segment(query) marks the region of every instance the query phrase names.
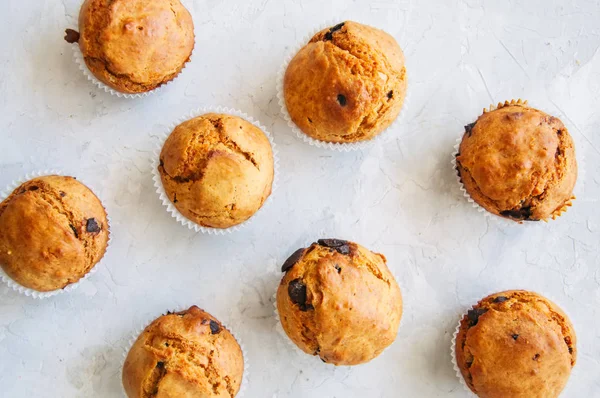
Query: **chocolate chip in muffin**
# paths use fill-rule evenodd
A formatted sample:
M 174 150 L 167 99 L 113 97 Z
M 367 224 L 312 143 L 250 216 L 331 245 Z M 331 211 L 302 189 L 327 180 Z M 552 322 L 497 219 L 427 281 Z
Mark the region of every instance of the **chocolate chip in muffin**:
M 537 361 L 539 359 L 540 355 L 539 353 L 536 353 L 533 358 L 534 361 Z
M 473 326 L 477 325 L 480 316 L 486 313 L 488 310 L 484 308 L 476 308 L 478 309 L 473 309 L 468 311 L 467 313 L 467 317 L 469 321 L 469 327 L 473 327 Z
M 302 256 L 304 252 L 305 248 L 301 248 L 297 250 L 284 262 L 284 263 L 281 268 L 281 272 L 286 272 L 292 268 L 299 260 Z
M 87 220 L 86 227 L 86 231 L 90 233 L 97 233 L 101 231 L 100 225 L 98 223 L 95 218 L 91 218 Z
M 288 286 L 288 294 L 290 298 L 293 303 L 298 305 L 301 311 L 307 311 L 315 308 L 311 305 L 306 303 L 307 299 L 307 287 L 301 279 L 295 279 L 290 282 Z
M 465 126 L 464 125 L 465 131 L 465 133 L 468 134 L 469 138 L 472 134 L 472 130 L 476 124 L 478 122 L 474 122 L 469 124 Z
M 69 225 L 73 232 L 76 238 L 80 238 L 79 237 L 77 230 L 75 226 L 71 224 L 69 224 Z
M 347 100 L 345 96 L 341 94 L 340 93 L 337 97 L 337 99 L 340 105 L 342 106 L 346 106 L 347 104 Z
M 63 191 L 60 191 L 59 194 L 61 197 L 65 197 L 66 195 L 67 194 Z
M 393 97 L 393 90 L 392 90 L 387 93 L 387 97 L 388 99 L 392 99 Z
M 36 191 L 40 188 L 37 186 L 32 186 L 27 189 L 30 191 Z
M 508 300 L 508 298 L 504 296 L 500 296 L 496 297 L 493 301 L 495 303 L 500 303 L 504 302 Z
M 341 274 L 341 270 L 342 270 L 340 266 L 337 264 L 335 264 L 334 267 L 337 271 L 339 275 L 340 272 Z
M 350 253 L 350 249 L 348 243 L 348 241 L 336 239 L 320 239 L 316 242 L 321 246 L 327 247 L 337 251 L 341 254 L 346 255 Z
M 66 29 L 65 32 L 65 38 L 64 36 L 65 41 L 66 41 L 71 44 L 75 43 L 79 41 L 80 36 L 79 32 L 76 31 L 72 29 Z
M 325 35 L 324 39 L 327 41 L 331 41 L 333 38 L 333 33 L 334 33 L 342 29 L 345 24 L 345 22 L 343 22 L 341 23 L 336 25 L 331 28 L 330 29 Z
M 525 206 L 517 209 L 505 210 L 500 213 L 502 216 L 509 217 L 516 220 L 529 220 L 532 214 L 530 206 Z
M 513 334 L 511 337 L 516 341 L 518 339 L 519 335 L 520 334 Z
M 210 326 L 211 332 L 214 336 L 214 334 L 218 334 L 221 330 L 220 325 L 216 322 L 212 320 L 210 320 Z

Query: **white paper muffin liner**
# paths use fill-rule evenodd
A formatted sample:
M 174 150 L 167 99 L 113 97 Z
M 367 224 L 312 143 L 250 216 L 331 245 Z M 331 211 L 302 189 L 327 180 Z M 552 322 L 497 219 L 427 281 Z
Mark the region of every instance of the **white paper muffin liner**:
M 288 125 L 296 135 L 306 143 L 310 145 L 331 150 L 336 150 L 342 152 L 348 152 L 356 150 L 366 149 L 382 139 L 386 132 L 393 130 L 403 121 L 406 114 L 406 109 L 409 108 L 411 87 L 408 68 L 406 69 L 407 87 L 405 98 L 399 114 L 393 122 L 384 130 L 370 140 L 348 143 L 336 143 L 323 141 L 313 138 L 302 131 L 293 121 L 287 109 L 284 93 L 284 77 L 289 64 L 298 52 L 319 32 L 340 22 L 331 20 L 324 23 L 313 31 L 305 36 L 300 42 L 293 46 L 286 56 L 277 76 L 276 84 L 277 96 L 282 114 Z
M 129 352 L 139 337 L 150 324 L 160 317 L 169 313 L 173 313 L 185 311 L 190 308 L 189 307 L 172 309 L 151 317 L 150 315 L 131 336 L 123 350 L 119 376 L 122 376 L 124 365 Z M 242 398 L 247 390 L 249 381 L 249 364 L 247 352 L 244 345 L 239 336 L 234 333 L 233 330 L 237 330 L 235 322 L 231 322 L 235 325 L 227 325 L 222 322 L 220 318 L 216 318 L 233 336 L 242 350 L 244 365 L 244 371 L 242 377 L 241 386 L 236 398 Z M 122 393 L 125 398 L 128 397 L 125 391 L 122 381 L 121 380 Z
M 176 80 L 184 71 L 192 60 L 196 49 L 198 33 L 198 28 L 195 22 L 194 25 L 194 47 L 189 58 L 177 75 L 171 80 L 162 84 L 154 89 L 153 90 L 141 93 L 125 93 L 118 91 L 107 85 L 94 76 L 85 63 L 84 57 L 77 42 L 72 44 L 73 57 L 79 68 L 89 81 L 98 88 L 104 91 L 120 98 L 135 99 L 144 98 L 156 93 Z M 188 11 L 193 16 L 190 8 L 186 1 L 181 1 Z
M 208 234 L 223 235 L 237 231 L 247 226 L 272 203 L 272 198 L 276 191 L 279 175 L 279 160 L 277 148 L 272 134 L 256 120 L 240 110 L 218 106 L 205 106 L 192 111 L 187 115 L 180 118 L 174 123 L 169 126 L 168 130 L 161 134 L 159 137 L 152 161 L 152 173 L 155 188 L 162 203 L 170 214 L 174 218 L 181 224 L 195 231 Z M 189 219 L 179 212 L 166 193 L 158 169 L 160 161 L 160 154 L 166 140 L 177 126 L 186 121 L 208 113 L 217 113 L 237 116 L 243 119 L 257 127 L 263 132 L 268 139 L 272 149 L 273 157 L 274 174 L 271 192 L 259 210 L 247 220 L 237 225 L 227 228 L 222 229 L 202 226 Z
M 458 173 L 456 158 L 459 152 L 464 135 L 464 132 L 456 140 L 453 151 L 451 155 L 451 163 L 453 172 L 460 190 L 469 203 L 480 213 L 485 217 L 495 222 L 502 227 L 508 227 L 517 225 L 526 226 L 534 226 L 539 224 L 539 221 L 529 221 L 525 220 L 521 223 L 509 219 L 492 213 L 487 210 L 477 203 L 470 195 L 464 186 L 461 176 Z M 576 144 L 575 149 L 578 171 L 578 175 L 575 187 L 572 194 L 577 198 L 573 200 L 575 205 L 583 192 L 583 188 L 585 177 L 585 157 L 582 151 L 578 149 Z M 572 130 L 566 122 L 564 116 L 558 112 L 553 112 L 566 126 L 574 141 Z M 496 105 L 490 105 L 489 112 L 499 109 Z M 564 213 L 568 213 L 567 209 Z M 553 221 L 548 219 L 548 222 Z
M 272 273 L 277 280 L 275 292 L 272 296 L 273 306 L 273 315 L 276 321 L 275 329 L 280 337 L 291 350 L 297 355 L 301 357 L 319 357 L 304 352 L 292 341 L 283 328 L 277 305 L 277 291 L 281 281 L 285 276 L 286 272 L 281 272 L 280 266 L 287 260 L 284 258 Z M 383 357 L 390 349 L 394 344 L 398 338 L 402 324 L 402 320 L 401 318 L 395 340 L 376 357 L 367 363 L 356 365 L 346 365 L 338 366 L 333 364 L 325 363 L 326 365 L 344 369 L 342 368 L 350 369 L 358 367 L 377 360 Z M 388 269 L 400 288 L 399 279 L 394 271 L 388 266 Z M 404 315 L 404 296 L 403 298 L 403 317 Z M 304 246 L 305 247 L 309 247 L 312 241 Z
M 461 385 L 468 394 L 469 397 L 477 398 L 477 395 L 470 389 L 466 383 L 458 365 L 456 357 L 456 343 L 460 328 L 462 319 L 467 315 L 470 310 L 474 309 L 474 305 L 473 305 L 460 316 L 451 341 L 450 350 L 451 363 L 458 379 Z M 550 301 L 560 308 L 565 315 L 570 318 L 562 306 L 553 298 L 546 295 L 535 292 L 536 293 Z M 509 290 L 528 290 L 524 289 L 508 289 L 494 292 L 484 295 L 480 300 L 491 295 L 500 293 Z M 569 381 L 573 376 L 577 368 L 576 366 L 572 366 Z
M 8 276 L 1 266 L 0 269 L 0 279 L 7 285 L 15 291 L 26 296 L 38 299 L 44 299 L 75 290 L 83 281 L 87 279 L 98 270 L 98 267 L 108 254 L 112 238 L 112 234 L 110 229 L 111 221 L 107 211 L 103 204 L 104 209 L 107 216 L 108 238 L 106 250 L 101 260 L 92 267 L 79 281 L 72 283 L 61 289 L 46 292 L 42 292 L 22 286 Z M 51 175 L 63 175 L 60 171 L 54 170 L 46 170 L 29 173 L 13 181 L 6 187 L 4 191 L 0 192 L 0 202 L 4 201 L 14 190 L 24 183 L 34 178 Z M 97 194 L 93 187 L 84 182 L 76 179 L 90 189 L 99 199 L 102 204 L 103 202 Z

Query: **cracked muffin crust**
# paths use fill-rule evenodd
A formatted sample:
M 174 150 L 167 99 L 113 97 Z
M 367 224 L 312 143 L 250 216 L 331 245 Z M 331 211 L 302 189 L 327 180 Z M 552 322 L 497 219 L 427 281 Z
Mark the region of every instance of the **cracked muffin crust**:
M 217 319 L 194 305 L 185 311 L 163 315 L 152 322 L 140 335 L 130 350 L 125 361 L 122 374 L 122 380 L 127 396 L 132 398 L 234 398 L 240 390 L 244 368 L 244 362 L 242 350 L 233 335 Z
M 61 289 L 81 279 L 101 260 L 107 248 L 109 233 L 106 212 L 100 201 L 91 190 L 72 177 L 52 175 L 32 179 L 15 189 L 0 205 L 0 265 L 9 277 L 22 286 L 42 292 Z
M 395 340 L 402 315 L 402 299 L 399 286 L 386 265 L 386 260 L 383 255 L 372 252 L 356 243 L 335 239 L 322 239 L 308 247 L 297 250 L 282 266 L 283 277 L 277 292 L 277 307 L 282 326 L 288 337 L 304 352 L 319 356 L 323 362 L 338 365 L 355 365 L 367 362 L 375 358 Z
M 404 102 L 407 86 L 406 71 L 403 52 L 393 37 L 381 30 L 354 22 L 347 21 L 317 33 L 295 56 L 289 64 L 284 77 L 284 96 L 287 109 L 294 123 L 306 134 L 320 141 L 346 143 L 370 140 L 388 127 L 399 114 Z
M 194 28 L 191 16 L 179 0 L 86 0 L 80 11 L 79 20 L 79 37 L 68 31 L 66 39 L 72 42 L 77 40 L 88 68 L 99 80 L 116 90 L 125 93 L 140 93 L 150 91 L 175 78 L 189 60 L 194 46 Z
M 520 222 L 527 220 L 546 220 L 560 216 L 571 204 L 578 171 L 573 141 L 567 129 L 559 119 L 528 106 L 526 101 L 512 101 L 498 104 L 497 109 L 485 110 L 476 122 L 465 127 L 465 132 L 456 159 L 457 171 L 465 188 L 474 201 L 491 213 Z
M 274 162 L 272 149 L 269 140 L 259 128 L 239 117 L 222 114 L 209 113 L 187 121 L 176 127 L 166 141 L 160 155 L 159 172 L 166 193 L 174 205 L 185 217 L 202 226 L 223 229 L 239 224 L 247 220 L 261 208 L 271 192 L 274 175 Z
M 518 290 L 493 294 L 481 300 L 462 318 L 456 340 L 455 353 L 458 366 L 467 385 L 474 393 L 483 398 L 548 398 L 557 397 L 566 385 L 572 368 L 575 364 L 577 352 L 575 332 L 569 319 L 554 303 L 536 293 Z

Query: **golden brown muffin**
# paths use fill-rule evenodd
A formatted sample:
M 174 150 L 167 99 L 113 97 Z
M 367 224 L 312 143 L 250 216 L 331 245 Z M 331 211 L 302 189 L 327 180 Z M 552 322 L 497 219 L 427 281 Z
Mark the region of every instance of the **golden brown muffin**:
M 306 134 L 320 141 L 346 143 L 370 140 L 389 126 L 399 114 L 405 99 L 407 84 L 406 71 L 403 52 L 393 37 L 381 30 L 354 22 L 348 21 L 317 33 L 294 57 L 286 70 L 284 80 L 284 96 L 287 109 L 294 123 Z
M 209 113 L 187 121 L 177 126 L 165 142 L 160 155 L 159 171 L 166 193 L 175 206 L 185 217 L 202 226 L 216 228 L 227 228 L 241 223 L 247 220 L 258 211 L 271 193 L 274 174 L 274 164 L 272 148 L 267 137 L 259 128 L 239 117 L 221 114 Z
M 21 285 L 39 291 L 50 291 L 63 288 L 81 279 L 100 261 L 106 251 L 109 235 L 107 216 L 102 204 L 92 191 L 72 177 L 51 175 L 35 178 L 21 185 L 0 204 L 0 264 L 9 277 Z
M 532 292 L 518 290 L 497 293 L 484 298 L 462 318 L 456 341 L 455 351 L 457 363 L 466 383 L 473 392 L 482 398 L 550 398 L 557 397 L 566 385 L 572 368 L 576 361 L 576 336 L 570 321 L 560 308 L 546 298 Z
M 194 46 L 194 28 L 191 16 L 179 0 L 86 0 L 80 10 L 79 23 L 80 34 L 78 38 L 75 31 L 68 30 L 66 40 L 72 42 L 78 41 L 79 45 L 88 68 L 99 80 L 118 91 L 125 93 L 140 93 L 150 91 L 175 78 L 189 60 Z
M 334 239 L 322 239 L 307 248 L 298 250 L 282 265 L 282 272 L 286 273 L 279 286 L 277 293 L 277 308 L 284 331 L 295 344 L 306 353 L 319 356 L 324 362 L 339 365 L 355 365 L 367 362 L 375 358 L 395 340 L 402 314 L 402 299 L 399 287 L 386 265 L 386 260 L 383 255 L 372 252 L 356 243 Z
M 123 367 L 122 380 L 128 398 L 234 398 L 240 390 L 244 369 L 244 362 L 242 350 L 233 335 L 216 319 L 196 306 L 192 306 L 186 311 L 163 315 L 151 323 L 138 338 L 129 352 Z
M 567 129 L 560 120 L 528 106 L 526 101 L 513 101 L 498 104 L 497 109 L 484 112 L 476 122 L 465 127 L 465 131 L 456 160 L 457 169 L 465 188 L 473 200 L 491 213 L 517 221 L 530 220 L 547 220 L 559 216 L 570 206 L 577 177 L 577 165 L 573 141 Z

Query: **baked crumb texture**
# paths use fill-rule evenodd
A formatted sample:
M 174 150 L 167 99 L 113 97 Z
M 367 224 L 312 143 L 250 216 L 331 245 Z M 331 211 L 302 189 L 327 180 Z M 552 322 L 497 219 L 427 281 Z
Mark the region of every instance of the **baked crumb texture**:
M 405 99 L 407 84 L 406 71 L 403 52 L 393 37 L 381 30 L 353 22 L 347 21 L 317 33 L 306 46 L 299 51 L 289 64 L 284 77 L 284 95 L 287 109 L 294 123 L 306 134 L 321 141 L 347 143 L 369 140 L 379 134 L 391 124 L 399 114 Z
M 158 318 L 147 327 L 137 339 L 127 356 L 123 369 L 122 380 L 127 395 L 132 398 L 176 397 L 234 398 L 241 386 L 244 369 L 243 353 L 239 345 L 231 333 L 217 320 L 209 314 L 195 306 L 185 311 L 167 314 Z
M 279 286 L 277 294 L 277 306 L 283 329 L 291 340 L 304 352 L 319 356 L 322 361 L 337 365 L 354 365 L 367 362 L 376 357 L 395 340 L 402 314 L 402 299 L 399 287 L 388 269 L 383 255 L 374 253 L 355 243 L 336 239 L 322 239 L 307 248 L 298 250 L 281 266 L 285 274 Z
M 575 332 L 569 319 L 554 303 L 535 293 L 526 291 L 506 291 L 491 295 L 481 300 L 462 318 L 456 341 L 455 351 L 457 363 L 464 379 L 469 388 L 480 397 L 489 398 L 547 398 L 558 397 L 566 384 L 577 357 Z
M 520 222 L 555 219 L 572 206 L 573 192 L 577 178 L 577 165 L 573 141 L 567 129 L 559 119 L 536 109 L 529 107 L 526 101 L 512 100 L 484 110 L 483 114 L 472 124 L 465 126 L 465 132 L 456 158 L 457 171 L 465 188 L 474 201 L 491 213 Z

